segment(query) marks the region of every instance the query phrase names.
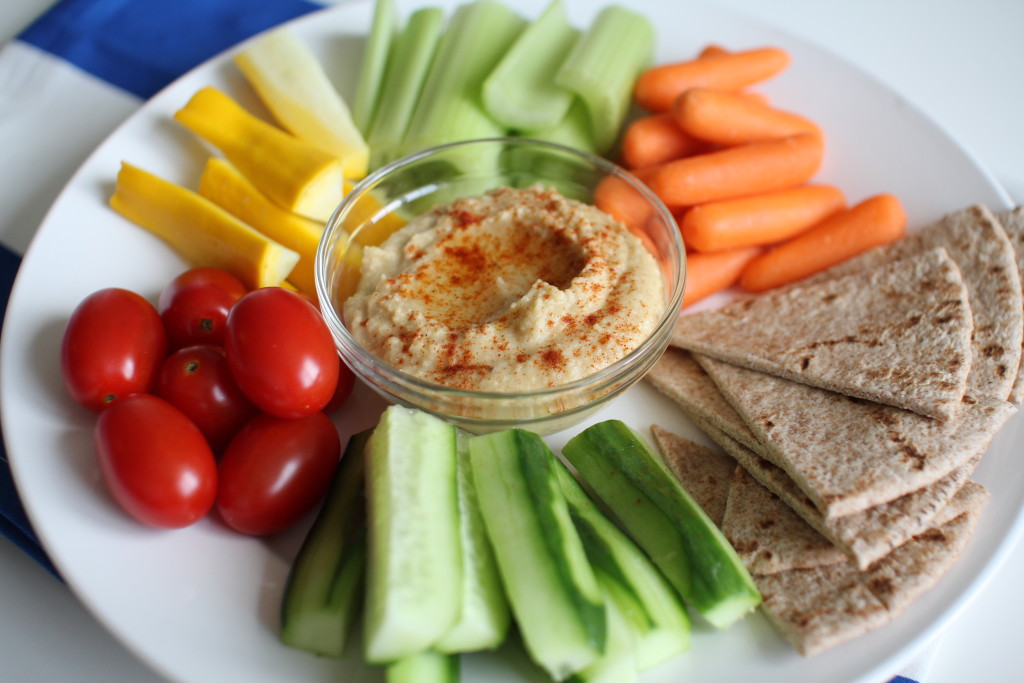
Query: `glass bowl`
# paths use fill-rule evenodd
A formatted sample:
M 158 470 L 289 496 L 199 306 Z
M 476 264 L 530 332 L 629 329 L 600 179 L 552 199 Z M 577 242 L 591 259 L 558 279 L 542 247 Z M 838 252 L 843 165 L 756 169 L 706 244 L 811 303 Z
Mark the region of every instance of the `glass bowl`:
M 471 432 L 478 434 L 517 426 L 546 435 L 577 424 L 642 378 L 666 349 L 681 306 L 685 277 L 685 253 L 674 217 L 656 196 L 631 174 L 603 159 L 564 146 L 522 138 L 498 138 L 452 143 L 409 155 L 372 173 L 351 190 L 327 224 L 316 258 L 315 277 L 321 308 L 341 356 L 359 378 L 391 402 L 433 413 Z M 565 197 L 600 206 L 636 234 L 662 270 L 664 310 L 652 333 L 636 348 L 612 364 L 582 379 L 529 391 L 477 391 L 456 389 L 416 377 L 383 361 L 359 343 L 346 326 L 342 305 L 358 286 L 363 248 L 377 245 L 409 220 L 461 197 L 476 196 L 499 187 L 530 187 L 538 184 L 558 190 Z M 628 201 L 611 204 L 602 196 L 627 197 Z

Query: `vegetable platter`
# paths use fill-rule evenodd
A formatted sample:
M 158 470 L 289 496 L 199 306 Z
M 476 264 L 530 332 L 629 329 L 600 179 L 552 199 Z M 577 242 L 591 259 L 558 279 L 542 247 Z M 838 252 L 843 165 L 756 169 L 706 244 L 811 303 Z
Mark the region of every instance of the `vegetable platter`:
M 151 298 L 186 266 L 163 243 L 116 215 L 107 205 L 119 164 L 126 159 L 177 183 L 194 184 L 208 152 L 171 118 L 193 92 L 209 84 L 223 89 L 257 112 L 261 105 L 231 61 L 232 50 L 191 72 L 152 99 L 94 152 L 53 205 L 27 254 L 8 309 L 0 367 L 0 403 L 9 458 L 21 496 L 44 545 L 75 594 L 126 647 L 163 676 L 174 681 L 280 681 L 381 680 L 381 671 L 363 666 L 355 643 L 350 658 L 339 661 L 316 657 L 281 646 L 277 633 L 281 592 L 305 528 L 261 540 L 237 536 L 211 520 L 175 532 L 153 532 L 125 517 L 103 488 L 91 443 L 92 419 L 65 396 L 56 360 L 67 315 L 86 294 L 108 286 L 128 287 Z M 792 67 L 762 89 L 770 98 L 819 122 L 830 135 L 821 180 L 842 186 L 852 201 L 885 190 L 902 198 L 912 230 L 970 203 L 983 203 L 1000 210 L 1011 206 L 1006 194 L 957 142 L 896 94 L 828 53 L 769 27 L 716 8 L 642 0 L 629 5 L 650 17 L 658 29 L 655 62 L 688 59 L 710 42 L 733 48 L 780 45 L 793 55 Z M 955 568 L 895 623 L 811 660 L 800 657 L 756 614 L 722 633 L 696 619 L 691 651 L 643 674 L 642 680 L 872 681 L 886 679 L 913 650 L 941 628 L 973 596 L 1018 531 L 1024 476 L 1011 457 L 1024 435 L 1019 415 L 997 436 L 976 476 L 993 493 L 978 533 Z M 351 97 L 373 9 L 372 2 L 353 2 L 310 15 L 291 24 L 322 61 L 343 95 Z M 619 419 L 643 432 L 657 423 L 701 442 L 707 440 L 652 388 L 642 382 L 588 421 Z M 463 681 L 542 681 L 514 642 L 494 653 L 464 657 Z M 339 423 L 343 438 L 373 425 L 384 405 L 364 387 L 358 387 Z M 569 16 L 577 26 L 587 25 L 601 4 L 568 1 Z M 546 3 L 532 0 L 516 4 L 524 16 L 537 17 Z M 586 424 L 547 439 L 556 452 Z M 420 5 L 404 1 L 398 6 L 405 16 Z M 707 306 L 720 303 L 724 294 L 708 299 Z

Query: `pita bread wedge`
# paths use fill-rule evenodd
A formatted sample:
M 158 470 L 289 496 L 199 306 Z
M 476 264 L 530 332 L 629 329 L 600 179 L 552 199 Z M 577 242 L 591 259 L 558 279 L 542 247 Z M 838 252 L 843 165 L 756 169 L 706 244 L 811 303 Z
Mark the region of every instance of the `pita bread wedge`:
M 811 656 L 882 626 L 898 616 L 917 598 L 935 585 L 959 557 L 974 531 L 981 509 L 978 498 L 984 499 L 987 493 L 972 485 L 962 496 L 975 498 L 963 512 L 944 524 L 919 535 L 890 554 L 869 571 L 861 572 L 844 563 L 756 576 L 755 581 L 764 599 L 762 611 L 783 637 L 805 656 Z M 955 503 L 959 505 L 962 499 L 959 494 Z
M 714 428 L 695 419 L 695 423 L 742 465 L 750 475 L 813 529 L 842 551 L 857 568 L 865 569 L 916 535 L 935 525 L 948 516 L 949 503 L 968 482 L 976 463 L 959 468 L 929 487 L 913 492 L 891 502 L 849 516 L 826 518 L 784 471 Z
M 806 569 L 848 561 L 847 555 L 828 539 L 813 528 L 792 509 L 750 475 L 744 467 L 736 465 L 721 529 L 752 574 L 771 574 L 794 569 Z
M 904 410 L 850 397 L 696 355 L 696 359 L 763 446 L 758 453 L 785 471 L 826 517 L 850 515 L 889 502 L 930 485 L 956 469 L 971 463 L 988 445 L 995 433 L 1015 410 L 1011 404 L 985 396 L 964 399 L 954 420 L 938 421 Z
M 675 402 L 689 415 L 697 414 L 703 416 L 717 427 L 747 447 L 753 449 L 760 448 L 756 438 L 739 415 L 731 406 L 706 373 L 687 351 L 670 346 L 645 377 L 652 385 Z
M 748 475 L 744 469 L 731 457 L 700 445 L 653 424 L 651 430 L 655 444 L 673 473 L 725 535 L 751 573 L 771 573 L 797 568 L 808 568 L 847 560 L 846 555 L 813 529 L 775 496 Z
M 929 250 L 843 277 L 782 289 L 736 301 L 721 308 L 683 316 L 676 323 L 672 344 L 716 359 L 837 392 L 895 406 L 945 420 L 952 417 L 963 396 L 971 360 L 972 316 L 967 293 L 958 268 L 943 248 Z
M 974 335 L 972 341 L 972 368 L 968 381 L 968 393 L 1007 400 L 1017 374 L 1021 357 L 1021 345 L 1024 338 L 1024 304 L 1022 300 L 1021 283 L 1013 247 L 998 219 L 984 205 L 975 205 L 946 215 L 934 223 L 891 244 L 871 250 L 804 281 L 803 286 L 822 279 L 833 278 L 878 268 L 881 264 L 938 247 L 944 248 L 956 263 L 967 288 L 974 319 Z
M 842 550 L 859 568 L 865 568 L 918 533 L 934 525 L 936 518 L 971 475 L 978 461 L 977 457 L 928 486 L 889 502 L 852 515 L 827 518 L 783 470 L 764 459 L 759 453 L 763 447 L 739 416 L 724 399 L 711 379 L 692 358 L 688 352 L 670 348 L 648 376 L 652 384 L 676 402 L 693 422 L 766 488 L 777 496 L 813 528 Z
M 1019 274 L 1024 278 L 1024 206 L 1019 206 L 1015 209 L 997 214 L 997 217 L 1000 221 L 1014 249 Z M 1021 362 L 1008 400 L 1018 406 L 1024 403 L 1024 357 Z
M 728 456 L 654 425 L 651 429 L 651 433 L 663 459 L 670 470 L 717 526 L 721 527 L 725 512 L 733 471 L 736 467 L 736 462 Z

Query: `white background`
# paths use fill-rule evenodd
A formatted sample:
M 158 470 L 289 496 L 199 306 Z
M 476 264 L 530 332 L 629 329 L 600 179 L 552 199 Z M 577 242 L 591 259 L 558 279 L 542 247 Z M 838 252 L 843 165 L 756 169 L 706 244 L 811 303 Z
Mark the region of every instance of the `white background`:
M 828 49 L 869 72 L 923 110 L 963 144 L 1001 181 L 1014 199 L 1024 202 L 1024 76 L 1024 42 L 1019 34 L 1024 24 L 1024 3 L 1020 0 L 860 0 L 854 3 L 817 0 L 703 0 L 755 16 Z M 155 681 L 155 676 L 108 634 L 64 586 L 8 541 L 0 537 L 0 680 L 18 683 L 62 681 L 119 683 Z M 1018 542 L 978 596 L 943 633 L 928 683 L 951 683 L 972 680 L 1011 680 L 1014 676 L 1019 636 L 1024 626 L 1024 544 Z M 104 133 L 86 128 L 80 147 L 54 151 L 60 159 L 44 183 L 34 182 L 23 158 L 11 152 L 0 134 L 0 240 L 21 252 L 65 181 Z M 9 39 L 52 4 L 52 0 L 4 0 L 0 5 L 0 43 Z M 0 101 L 0 133 L 4 108 L 12 103 Z M 38 136 L 47 135 L 42 124 Z M 16 197 L 16 205 L 3 200 Z

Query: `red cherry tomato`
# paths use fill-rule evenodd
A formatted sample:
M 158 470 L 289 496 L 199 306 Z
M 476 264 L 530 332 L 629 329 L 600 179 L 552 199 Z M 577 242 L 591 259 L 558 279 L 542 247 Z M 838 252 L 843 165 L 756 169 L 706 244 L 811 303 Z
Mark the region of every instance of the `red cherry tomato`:
M 282 531 L 296 522 L 319 502 L 326 493 L 341 452 L 340 438 L 334 424 L 321 412 L 297 419 L 281 419 L 264 413 L 252 418 L 238 433 L 226 449 L 219 466 L 219 490 L 217 498 L 217 508 L 224 521 L 235 530 L 248 535 L 265 535 Z
M 167 332 L 169 348 L 174 349 L 201 343 L 222 345 L 227 316 L 233 304 L 247 293 L 247 289 L 236 277 L 221 269 L 209 267 L 201 267 L 187 270 L 170 282 L 161 293 L 157 307 Z
M 121 288 L 109 288 L 95 292 L 84 299 L 73 311 L 64 334 L 61 351 L 62 375 L 67 389 L 74 400 L 91 411 L 99 412 L 119 398 L 133 393 L 150 391 L 166 352 L 166 336 L 157 311 L 153 305 L 139 294 Z
M 193 345 L 175 351 L 163 363 L 158 378 L 155 392 L 180 410 L 199 427 L 215 453 L 221 453 L 234 435 L 257 410 L 239 389 L 231 373 L 223 349 L 212 345 Z
M 165 400 L 149 394 L 134 394 L 120 399 L 100 414 L 93 434 L 102 475 L 112 495 L 124 510 L 141 523 L 158 528 L 178 528 L 190 525 L 206 515 L 215 502 L 217 490 L 217 466 L 212 452 L 201 432 L 184 414 Z
M 225 339 L 225 348 L 233 376 L 244 394 L 261 410 L 281 418 L 297 418 L 323 411 L 336 390 L 341 365 L 330 331 L 317 309 L 296 293 L 280 287 L 269 287 L 250 292 L 235 304 L 228 318 Z
M 324 412 L 329 414 L 338 409 L 346 403 L 351 395 L 354 388 L 355 380 L 355 376 L 352 370 L 346 364 L 341 363 L 339 367 L 339 375 L 335 392 L 325 408 Z

